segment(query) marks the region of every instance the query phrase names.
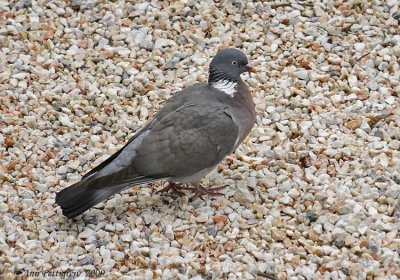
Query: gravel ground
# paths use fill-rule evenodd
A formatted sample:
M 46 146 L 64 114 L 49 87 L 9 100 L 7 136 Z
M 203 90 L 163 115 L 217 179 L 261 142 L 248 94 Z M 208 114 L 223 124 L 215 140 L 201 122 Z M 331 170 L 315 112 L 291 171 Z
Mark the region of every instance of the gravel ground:
M 400 65 L 400 15 L 397 0 L 379 1 L 354 0 L 346 1 L 222 1 L 218 3 L 189 1 L 138 3 L 83 0 L 58 1 L 0 0 L 0 237 L 0 278 L 39 278 L 69 272 L 70 280 L 80 273 L 79 279 L 104 273 L 102 278 L 157 279 L 335 279 L 400 279 Z M 54 201 L 55 193 L 79 180 L 81 176 L 119 149 L 162 105 L 166 99 L 189 84 L 206 80 L 209 61 L 221 46 L 236 46 L 246 53 L 259 72 L 243 77 L 251 88 L 257 107 L 257 124 L 244 144 L 219 167 L 204 183 L 209 185 L 230 184 L 223 197 L 188 202 L 188 198 L 155 193 L 163 183 L 134 187 L 111 198 L 74 221 L 65 219 Z

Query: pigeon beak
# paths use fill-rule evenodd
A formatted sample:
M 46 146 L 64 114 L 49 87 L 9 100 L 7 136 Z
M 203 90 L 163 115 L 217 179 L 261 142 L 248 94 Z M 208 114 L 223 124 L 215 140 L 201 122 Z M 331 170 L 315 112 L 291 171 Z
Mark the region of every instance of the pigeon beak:
M 247 72 L 249 72 L 256 73 L 257 71 L 255 68 L 249 65 L 246 65 L 244 66 Z

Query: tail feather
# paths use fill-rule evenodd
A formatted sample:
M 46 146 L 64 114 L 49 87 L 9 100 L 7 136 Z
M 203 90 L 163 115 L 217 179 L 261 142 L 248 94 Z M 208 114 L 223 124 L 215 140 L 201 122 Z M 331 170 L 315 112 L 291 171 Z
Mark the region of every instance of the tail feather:
M 83 180 L 57 193 L 56 197 L 56 201 L 61 207 L 64 215 L 69 218 L 73 218 L 81 214 L 90 208 L 94 206 L 107 198 L 120 190 L 117 188 L 112 188 L 108 189 L 104 188 L 97 188 L 93 186 L 85 180 Z
M 98 180 L 83 179 L 83 180 L 63 190 L 56 194 L 56 203 L 60 205 L 64 215 L 69 218 L 73 218 L 81 214 L 90 208 L 96 205 L 114 194 L 119 192 L 134 184 L 146 183 L 153 180 L 147 178 L 147 179 L 142 178 L 132 182 L 121 184 L 114 186 L 109 187 L 99 186 Z

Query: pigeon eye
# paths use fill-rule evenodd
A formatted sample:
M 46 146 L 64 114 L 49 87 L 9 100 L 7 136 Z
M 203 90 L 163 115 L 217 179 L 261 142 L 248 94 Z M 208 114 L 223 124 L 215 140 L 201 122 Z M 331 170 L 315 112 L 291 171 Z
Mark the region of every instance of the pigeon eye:
M 232 65 L 237 65 L 237 61 L 232 61 Z

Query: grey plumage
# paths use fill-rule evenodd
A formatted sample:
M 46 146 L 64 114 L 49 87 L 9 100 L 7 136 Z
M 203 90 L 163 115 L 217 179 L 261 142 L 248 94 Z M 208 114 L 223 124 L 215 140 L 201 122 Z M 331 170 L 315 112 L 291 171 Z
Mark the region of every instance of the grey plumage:
M 247 58 L 239 51 L 235 49 L 226 49 L 219 52 L 210 65 L 210 76 L 209 83 L 202 83 L 187 88 L 170 98 L 149 124 L 134 135 L 124 147 L 105 161 L 86 174 L 81 181 L 59 192 L 56 197 L 56 201 L 61 207 L 65 216 L 72 218 L 78 215 L 112 195 L 136 184 L 146 183 L 162 179 L 166 179 L 172 182 L 188 183 L 195 185 L 225 157 L 236 149 L 248 134 L 255 122 L 254 104 L 247 86 L 240 78 L 240 73 L 251 70 L 247 65 Z M 236 95 L 231 96 L 212 86 L 219 79 L 211 77 L 213 72 L 235 84 Z M 234 67 L 232 61 L 235 61 L 238 69 L 226 69 Z

